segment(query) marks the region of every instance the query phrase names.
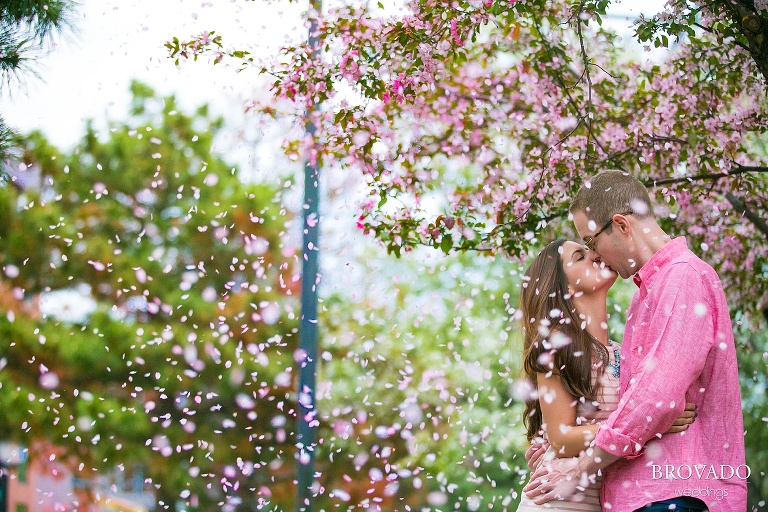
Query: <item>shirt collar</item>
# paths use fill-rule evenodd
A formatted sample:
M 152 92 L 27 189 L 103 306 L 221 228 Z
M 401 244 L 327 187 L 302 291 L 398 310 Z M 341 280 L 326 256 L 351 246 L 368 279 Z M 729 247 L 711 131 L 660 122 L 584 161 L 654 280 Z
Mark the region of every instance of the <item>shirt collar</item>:
M 686 238 L 681 236 L 669 241 L 648 260 L 633 277 L 635 284 L 639 287 L 644 283 L 648 285 L 654 277 L 665 265 L 688 249 Z

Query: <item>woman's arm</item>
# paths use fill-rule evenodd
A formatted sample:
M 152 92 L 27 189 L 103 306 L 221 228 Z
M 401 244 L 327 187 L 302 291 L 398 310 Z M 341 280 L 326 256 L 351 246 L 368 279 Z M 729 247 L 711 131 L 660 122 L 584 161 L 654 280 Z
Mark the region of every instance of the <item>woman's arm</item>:
M 578 402 L 568 393 L 558 375 L 540 373 L 536 376 L 543 422 L 546 427 L 546 435 L 550 444 L 554 449 L 557 457 L 574 457 L 587 448 L 594 438 L 599 426 L 598 424 L 576 426 L 577 408 Z
M 553 447 L 558 458 L 563 457 L 576 457 L 582 451 L 589 447 L 595 436 L 599 427 L 599 423 L 576 426 L 577 407 L 578 403 L 567 391 L 557 375 L 538 373 L 537 378 L 540 405 L 542 411 L 543 423 L 546 427 L 546 434 L 549 444 Z M 695 404 L 689 402 L 680 416 L 665 434 L 679 433 L 687 430 L 696 417 Z

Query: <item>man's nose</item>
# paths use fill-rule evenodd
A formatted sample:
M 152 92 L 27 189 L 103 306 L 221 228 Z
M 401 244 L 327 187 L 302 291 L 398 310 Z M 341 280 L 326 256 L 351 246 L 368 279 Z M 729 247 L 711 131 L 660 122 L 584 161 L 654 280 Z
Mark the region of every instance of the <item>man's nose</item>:
M 588 256 L 593 263 L 600 263 L 601 261 L 599 254 L 594 251 L 590 250 L 588 252 Z

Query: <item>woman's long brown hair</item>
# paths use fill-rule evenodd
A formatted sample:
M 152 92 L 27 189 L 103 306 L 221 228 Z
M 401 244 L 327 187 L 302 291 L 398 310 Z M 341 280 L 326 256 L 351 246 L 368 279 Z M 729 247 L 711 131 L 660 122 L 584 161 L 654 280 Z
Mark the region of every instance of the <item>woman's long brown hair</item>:
M 525 375 L 537 388 L 537 373 L 551 373 L 560 376 L 564 386 L 574 399 L 595 400 L 599 385 L 592 378 L 593 361 L 597 356 L 607 361 L 608 352 L 604 346 L 581 327 L 582 321 L 569 294 L 567 277 L 563 268 L 562 249 L 565 240 L 560 239 L 551 243 L 541 251 L 526 271 L 520 294 L 520 305 L 524 344 L 524 357 L 523 366 Z M 523 419 L 529 441 L 535 437 L 542 435 L 542 415 L 538 396 L 533 396 L 527 400 Z M 551 343 L 551 336 L 555 333 L 568 337 L 569 343 Z

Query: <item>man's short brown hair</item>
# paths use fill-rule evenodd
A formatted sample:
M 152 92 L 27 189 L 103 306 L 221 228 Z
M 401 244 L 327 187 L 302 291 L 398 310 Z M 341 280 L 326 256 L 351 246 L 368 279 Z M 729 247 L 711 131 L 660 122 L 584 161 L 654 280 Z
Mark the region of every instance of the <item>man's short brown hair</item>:
M 570 213 L 580 211 L 585 213 L 587 217 L 598 225 L 602 225 L 608 222 L 614 214 L 629 212 L 638 217 L 643 218 L 653 214 L 653 209 L 647 189 L 639 180 L 627 173 L 620 171 L 605 171 L 588 180 L 579 190 L 573 199 L 569 209 Z

